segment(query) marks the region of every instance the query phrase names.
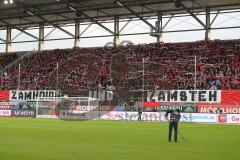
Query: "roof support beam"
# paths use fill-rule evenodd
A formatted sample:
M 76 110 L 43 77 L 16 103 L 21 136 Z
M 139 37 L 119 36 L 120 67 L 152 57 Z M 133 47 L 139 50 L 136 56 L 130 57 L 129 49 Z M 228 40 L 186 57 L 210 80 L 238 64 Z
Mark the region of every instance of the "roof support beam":
M 10 26 L 7 26 L 6 42 L 6 53 L 8 53 L 12 52 L 12 39 L 11 34 L 12 36 L 12 31 Z
M 205 40 L 211 40 L 212 39 L 211 34 L 211 28 L 210 13 L 210 9 L 208 8 L 206 8 L 206 23 L 205 36 Z
M 20 31 L 17 35 L 12 38 L 12 42 L 13 41 L 17 38 L 23 33 L 21 32 Z
M 195 20 L 199 22 L 199 24 L 200 24 L 204 27 L 202 28 L 206 28 L 206 26 L 194 13 L 182 3 L 181 2 L 181 6 L 192 16 Z
M 100 10 L 97 11 L 111 17 L 112 15 L 104 11 Z
M 44 38 L 45 39 L 53 33 L 57 28 L 55 27 L 53 27 L 52 30 L 45 35 Z M 61 26 L 60 25 L 60 27 L 61 27 Z
M 28 18 L 21 17 L 22 20 L 32 23 L 36 23 L 36 22 L 26 19 Z
M 143 5 L 143 6 L 151 11 L 153 11 L 155 10 L 151 7 L 147 5 Z
M 206 23 L 204 24 L 195 14 L 180 1 L 180 6 L 186 10 L 190 15 L 202 25 L 205 30 L 205 40 L 210 40 L 212 39 L 211 34 L 211 25 L 210 14 L 211 16 L 210 12 L 210 9 L 208 8 L 206 8 Z
M 75 37 L 74 46 L 75 48 L 79 48 L 80 46 L 80 21 L 77 19 L 75 22 Z
M 44 40 L 44 25 L 45 24 L 41 23 L 39 25 L 39 38 L 38 51 L 41 51 L 45 49 Z
M 120 33 L 119 30 L 119 17 L 115 17 L 114 22 L 114 45 L 115 47 L 119 47 L 120 43 L 119 34 Z
M 66 21 L 70 23 L 73 23 L 73 21 L 75 18 L 76 17 L 72 17 L 68 19 L 60 19 L 49 21 L 53 23 L 57 22 L 55 23 L 60 23 L 64 24 Z M 33 23 L 27 23 L 23 22 L 25 23 L 15 25 L 15 26 L 19 26 L 20 28 L 21 24 L 23 26 L 35 26 L 35 27 L 40 23 L 43 21 L 37 20 L 37 21 Z M 239 11 L 233 10 L 231 11 L 221 11 L 219 14 L 219 15 L 225 13 L 239 13 Z M 16 18 L 10 17 L 8 18 L 4 17 L 6 18 L 1 18 L 2 20 L 5 19 L 3 20 L 13 19 L 17 19 L 20 17 L 18 16 L 14 17 Z M 95 16 L 91 18 L 100 18 L 98 19 L 107 18 L 110 16 L 106 16 L 105 15 L 97 17 Z M 122 14 L 118 15 L 119 17 L 128 16 L 132 14 L 130 13 L 125 13 L 127 14 Z M 178 9 L 173 9 L 175 10 L 166 10 L 160 11 L 163 13 L 172 11 L 176 11 Z M 180 17 L 189 16 L 191 15 L 177 15 L 175 16 L 173 17 Z M 84 22 L 86 22 L 87 18 L 83 17 L 81 17 L 81 21 Z M 147 14 L 152 14 L 157 12 L 144 12 Z M 71 13 L 71 11 L 70 11 L 61 12 L 64 14 L 65 13 Z M 204 15 L 201 13 L 197 13 L 194 15 Z M 6 27 L 6 25 L 1 25 L 0 23 L 0 27 Z M 42 16 L 47 15 L 45 14 L 38 14 Z M 191 10 L 194 10 L 198 8 L 196 8 L 191 8 Z M 56 12 L 57 15 L 60 12 Z M 165 18 L 170 16 L 164 16 Z M 26 16 L 26 18 L 29 17 L 31 16 Z
M 93 23 L 92 23 L 88 25 L 87 28 L 86 28 L 80 33 L 80 37 L 81 36 L 91 27 Z
M 45 35 L 44 39 L 45 39 L 53 33 L 57 28 L 55 27 L 46 35 Z
M 163 20 L 162 13 L 158 13 L 157 17 L 158 15 L 158 21 L 156 22 L 157 32 L 156 30 L 157 36 L 157 43 L 159 43 L 163 42 L 163 34 L 162 36 L 163 32 L 162 34 L 163 30 L 162 22 Z
M 16 29 L 29 36 L 35 39 L 37 39 L 39 38 L 27 32 L 23 29 L 15 27 Z
M 121 5 L 131 12 L 133 14 L 138 18 L 144 22 L 146 24 L 153 30 L 157 31 L 156 27 L 155 27 L 141 16 L 141 15 L 137 13 L 132 9 L 126 5 L 122 3 L 121 4 Z
M 198 0 L 194 0 L 192 1 L 201 7 L 201 8 L 205 9 L 205 8 L 204 4 L 200 4 L 203 3 L 198 1 Z
M 15 26 L 14 28 L 15 28 L 25 34 L 37 40 L 38 40 L 38 37 L 35 36 L 27 32 L 23 29 L 19 28 Z M 4 20 L 0 20 L 1 22 L 9 26 L 10 26 L 12 25 Z
M 75 36 L 71 33 L 62 28 L 58 25 L 48 21 L 48 20 L 41 16 L 37 15 L 35 15 L 46 23 L 48 23 L 58 29 L 62 31 L 68 35 L 72 37 L 73 37 Z
M 17 35 L 12 38 L 12 42 L 13 41 L 20 36 L 23 32 L 19 32 Z M 28 28 L 20 28 L 24 30 Z
M 0 37 L 0 41 L 5 42 L 6 44 L 6 40 L 5 40 L 1 38 Z
M 70 19 L 70 17 L 63 15 L 59 13 L 56 14 L 56 15 L 63 18 L 68 19 Z
M 218 16 L 220 12 L 219 10 L 213 19 L 210 24 L 211 27 L 213 23 L 214 23 Z
M 42 20 L 44 23 L 48 23 L 58 29 L 62 31 L 68 35 L 72 37 L 73 37 L 75 36 L 71 33 L 60 27 L 60 26 L 49 21 L 45 18 L 37 14 L 32 13 L 34 12 L 29 12 L 31 13 L 35 16 Z M 18 4 L 24 8 L 28 11 L 31 11 L 31 8 L 33 8 L 37 10 L 41 10 L 37 7 L 32 7 L 28 5 L 25 5 L 27 4 L 21 2 L 17 2 L 17 4 Z M 62 15 L 56 14 L 54 14 L 60 16 Z
M 174 15 L 171 15 L 171 16 L 162 28 L 163 28 L 163 31 L 165 29 L 172 19 L 173 19 Z
M 132 18 L 130 18 L 126 23 L 120 30 L 119 33 L 120 33 L 127 27 L 130 22 L 131 22 Z
M 113 34 L 115 33 L 103 25 L 93 18 L 87 15 L 86 13 L 82 12 L 81 12 L 83 16 L 90 20 L 92 22 L 93 22 L 98 25 L 105 30 L 112 34 Z

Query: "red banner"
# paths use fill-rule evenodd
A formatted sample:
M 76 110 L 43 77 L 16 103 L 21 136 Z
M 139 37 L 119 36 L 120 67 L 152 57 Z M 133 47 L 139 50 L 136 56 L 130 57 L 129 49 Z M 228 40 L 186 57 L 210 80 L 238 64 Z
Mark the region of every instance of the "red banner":
M 160 107 L 160 102 L 144 102 L 144 107 L 147 108 L 156 108 Z
M 225 104 L 229 105 L 231 104 L 235 105 L 236 104 L 240 104 L 240 90 L 223 90 L 221 94 L 222 94 L 221 99 L 221 104 Z
M 9 100 L 10 94 L 11 93 L 7 90 L 0 90 L 0 101 L 4 101 Z

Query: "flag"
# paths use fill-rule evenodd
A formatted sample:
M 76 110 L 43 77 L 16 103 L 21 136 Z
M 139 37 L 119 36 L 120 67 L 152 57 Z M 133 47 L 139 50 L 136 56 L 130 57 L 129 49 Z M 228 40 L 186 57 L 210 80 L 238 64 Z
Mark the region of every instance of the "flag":
M 10 92 L 7 90 L 0 90 L 0 101 L 4 101 L 9 100 L 10 96 Z

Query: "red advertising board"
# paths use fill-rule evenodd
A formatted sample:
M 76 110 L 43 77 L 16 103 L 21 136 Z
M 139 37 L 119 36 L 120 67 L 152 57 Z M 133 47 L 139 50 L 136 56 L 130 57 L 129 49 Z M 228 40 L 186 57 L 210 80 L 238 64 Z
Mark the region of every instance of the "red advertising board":
M 5 101 L 9 100 L 10 95 L 10 91 L 6 90 L 0 90 L 0 101 Z
M 219 114 L 218 117 L 218 122 L 221 123 L 226 123 L 227 121 L 227 114 Z

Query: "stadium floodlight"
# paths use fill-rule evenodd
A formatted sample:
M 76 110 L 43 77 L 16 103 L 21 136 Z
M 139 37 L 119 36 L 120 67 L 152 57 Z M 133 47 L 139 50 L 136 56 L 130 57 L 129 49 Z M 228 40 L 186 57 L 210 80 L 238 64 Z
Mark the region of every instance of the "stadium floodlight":
M 116 0 L 115 2 L 114 0 L 114 4 L 117 4 L 122 7 L 124 6 L 120 1 Z
M 3 1 L 5 5 L 12 4 L 15 2 L 12 0 L 5 0 Z
M 27 9 L 26 13 L 32 16 L 34 15 L 34 13 L 28 10 Z
M 8 4 L 8 0 L 4 0 L 4 4 L 7 5 Z
M 71 6 L 68 6 L 69 9 L 75 12 L 78 11 L 76 9 Z

